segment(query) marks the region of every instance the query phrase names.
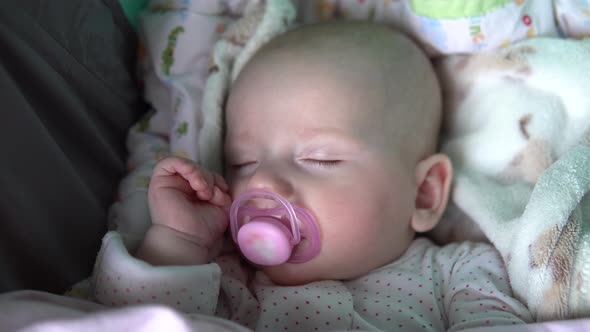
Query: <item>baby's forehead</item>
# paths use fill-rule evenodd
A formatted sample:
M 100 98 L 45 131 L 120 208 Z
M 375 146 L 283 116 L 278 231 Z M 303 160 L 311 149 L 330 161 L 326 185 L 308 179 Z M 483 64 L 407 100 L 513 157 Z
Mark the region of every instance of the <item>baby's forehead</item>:
M 278 63 L 284 66 L 302 64 L 306 66 L 320 66 L 326 69 L 333 69 L 345 71 L 362 70 L 367 73 L 394 74 L 399 71 L 407 72 L 409 68 L 423 63 L 416 61 L 416 54 L 420 60 L 421 50 L 404 35 L 394 30 L 382 25 L 348 22 L 332 22 L 305 26 L 295 29 L 277 37 L 265 45 L 256 53 L 247 66 L 259 67 L 263 64 L 269 65 Z
M 337 83 L 359 85 L 365 90 L 386 89 L 385 93 L 389 96 L 398 94 L 403 97 L 403 89 L 412 88 L 423 67 L 430 67 L 428 60 L 418 46 L 403 34 L 383 25 L 354 22 L 332 22 L 299 27 L 275 38 L 262 47 L 244 67 L 233 87 L 240 86 L 241 81 L 252 82 L 260 76 L 274 75 L 285 80 L 304 79 L 310 84 L 315 84 L 313 80 L 332 79 Z
M 329 24 L 320 24 L 301 27 L 279 36 L 262 47 L 246 65 L 230 89 L 229 118 L 239 121 L 246 114 L 239 105 L 245 101 L 260 100 L 269 94 L 287 96 L 291 93 L 302 94 L 318 99 L 327 104 L 330 98 L 345 101 L 343 111 L 335 114 L 346 114 L 346 109 L 353 113 L 353 117 L 375 132 L 405 132 L 423 120 L 436 124 L 438 115 L 433 117 L 439 110 L 438 84 L 429 60 L 419 47 L 403 34 L 384 26 L 367 23 L 340 22 Z M 287 109 L 278 104 L 277 109 Z
M 239 78 L 234 87 L 232 106 L 236 105 L 235 100 L 241 100 L 241 107 L 233 107 L 232 117 L 242 118 L 260 112 L 244 112 L 239 110 L 252 109 L 257 107 L 272 108 L 275 112 L 284 113 L 287 120 L 289 111 L 303 115 L 302 111 L 310 107 L 315 108 L 318 112 L 305 117 L 298 117 L 296 122 L 301 124 L 307 119 L 312 125 L 316 121 L 326 122 L 349 128 L 354 126 L 346 125 L 353 122 L 359 125 L 367 119 L 382 113 L 389 99 L 387 85 L 380 72 L 371 65 L 362 61 L 352 61 L 348 64 L 337 58 L 327 58 L 323 55 L 310 54 L 306 56 L 298 56 L 294 54 L 284 54 L 277 57 L 271 56 L 267 57 L 253 66 L 246 68 L 243 76 Z M 256 105 L 251 108 L 245 107 L 244 103 Z M 297 103 L 296 107 L 289 106 Z

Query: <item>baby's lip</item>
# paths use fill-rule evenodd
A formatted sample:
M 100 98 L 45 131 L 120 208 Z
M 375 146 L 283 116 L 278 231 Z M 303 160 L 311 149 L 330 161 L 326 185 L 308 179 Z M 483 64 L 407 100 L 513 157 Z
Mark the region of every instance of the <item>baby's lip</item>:
M 296 245 L 293 249 L 292 255 L 300 254 L 300 252 L 306 250 L 309 244 L 309 243 L 308 239 L 304 236 L 302 234 L 301 239 L 301 240 L 298 245 Z
M 283 214 L 283 208 L 279 206 L 275 206 L 268 208 L 262 208 L 258 206 L 249 205 L 245 205 L 240 208 L 240 209 L 245 212 L 246 215 L 255 216 L 279 216 Z
M 274 207 L 266 209 L 262 209 L 258 207 L 252 206 L 244 206 L 240 209 L 248 213 L 243 214 L 253 217 L 258 216 L 267 216 L 275 218 L 279 220 L 283 223 L 290 229 L 291 227 L 289 219 L 285 212 L 284 208 L 280 207 Z M 302 234 L 305 230 L 305 224 L 298 218 L 296 218 L 296 225 L 299 229 Z
M 273 211 L 278 208 L 281 208 L 282 206 L 280 203 L 272 199 L 266 198 L 253 198 L 249 200 L 244 205 L 244 206 L 248 206 L 259 210 L 266 211 Z

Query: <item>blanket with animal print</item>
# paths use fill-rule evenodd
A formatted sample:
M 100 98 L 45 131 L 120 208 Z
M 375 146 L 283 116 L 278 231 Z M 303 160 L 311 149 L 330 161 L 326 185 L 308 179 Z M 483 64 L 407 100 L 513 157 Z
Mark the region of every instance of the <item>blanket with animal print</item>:
M 479 230 L 499 249 L 506 263 L 514 292 L 526 303 L 538 320 L 590 317 L 590 199 L 587 194 L 590 188 L 590 39 L 576 40 L 538 38 L 524 41 L 507 48 L 479 54 L 448 56 L 437 63 L 446 102 L 442 149 L 450 156 L 455 168 L 455 177 L 452 195 L 452 206 L 435 234 L 447 240 L 477 238 Z

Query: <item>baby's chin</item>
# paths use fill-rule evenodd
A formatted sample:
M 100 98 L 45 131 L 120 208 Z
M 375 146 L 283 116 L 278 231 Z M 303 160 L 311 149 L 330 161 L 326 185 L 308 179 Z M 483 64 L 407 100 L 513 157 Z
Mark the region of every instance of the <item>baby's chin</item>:
M 284 286 L 296 286 L 305 284 L 316 281 L 322 280 L 318 274 L 312 269 L 306 269 L 301 267 L 300 264 L 281 264 L 283 265 L 269 267 L 265 267 L 261 269 L 273 283 Z
M 364 276 L 374 270 L 390 263 L 403 253 L 392 252 L 385 255 L 370 255 L 367 257 L 360 255 L 355 256 L 347 255 L 320 255 L 307 262 L 298 264 L 287 263 L 276 266 L 264 267 L 258 265 L 258 269 L 263 271 L 266 275 L 273 283 L 284 286 L 297 286 L 313 282 L 325 280 L 352 280 Z
M 283 286 L 297 286 L 307 284 L 313 282 L 325 280 L 342 280 L 353 279 L 361 276 L 370 271 L 340 271 L 335 268 L 327 269 L 323 265 L 310 263 L 294 264 L 287 263 L 278 266 L 266 267 L 260 268 L 273 283 Z

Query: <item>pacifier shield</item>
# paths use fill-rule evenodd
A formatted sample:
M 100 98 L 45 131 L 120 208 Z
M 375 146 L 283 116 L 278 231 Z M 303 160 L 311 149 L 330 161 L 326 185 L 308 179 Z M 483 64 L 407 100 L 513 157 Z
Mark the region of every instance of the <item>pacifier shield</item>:
M 259 189 L 244 192 L 236 197 L 230 209 L 230 228 L 233 239 L 245 257 L 252 262 L 259 265 L 271 266 L 286 263 L 303 263 L 312 259 L 320 253 L 320 237 L 318 228 L 313 217 L 303 208 L 293 205 L 285 198 L 273 192 Z M 272 208 L 262 209 L 248 204 L 257 199 L 269 199 L 275 201 L 278 205 Z M 301 239 L 305 242 L 300 246 Z

